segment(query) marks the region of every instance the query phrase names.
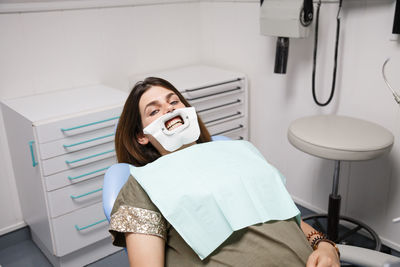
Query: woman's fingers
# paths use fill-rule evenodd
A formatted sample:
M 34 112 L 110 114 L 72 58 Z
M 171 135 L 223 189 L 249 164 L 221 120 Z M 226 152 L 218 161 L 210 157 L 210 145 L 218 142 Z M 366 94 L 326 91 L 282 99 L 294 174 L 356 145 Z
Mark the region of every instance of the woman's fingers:
M 330 257 L 326 255 L 322 255 L 316 251 L 314 251 L 309 257 L 307 262 L 306 267 L 340 267 L 340 265 L 337 260 Z
M 317 267 L 338 267 L 340 266 L 335 263 L 337 262 L 335 262 L 330 258 L 326 257 L 323 258 L 318 261 Z
M 315 250 L 309 257 L 307 261 L 306 267 L 316 267 L 318 262 L 318 256 L 315 252 Z

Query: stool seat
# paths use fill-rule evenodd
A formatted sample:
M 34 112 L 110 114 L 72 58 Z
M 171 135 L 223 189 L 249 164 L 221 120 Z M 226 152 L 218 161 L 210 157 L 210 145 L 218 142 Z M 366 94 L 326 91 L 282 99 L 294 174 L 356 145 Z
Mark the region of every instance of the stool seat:
M 302 151 L 312 155 L 327 159 L 345 161 L 359 161 L 372 159 L 378 157 L 391 149 L 394 141 L 394 137 L 392 133 L 381 126 L 374 123 L 363 120 L 345 116 L 331 115 L 318 115 L 298 119 L 291 123 L 288 130 L 288 139 L 292 145 Z

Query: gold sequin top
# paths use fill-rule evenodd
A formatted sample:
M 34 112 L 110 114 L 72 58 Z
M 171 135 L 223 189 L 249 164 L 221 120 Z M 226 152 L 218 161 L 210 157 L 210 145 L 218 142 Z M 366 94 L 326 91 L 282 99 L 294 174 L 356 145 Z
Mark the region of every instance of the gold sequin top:
M 127 232 L 153 235 L 158 236 L 166 240 L 167 232 L 167 224 L 165 219 L 154 204 L 150 200 L 145 192 L 135 179 L 131 176 L 121 190 L 115 202 L 111 214 L 109 230 L 113 238 L 113 244 L 117 246 L 126 246 L 124 235 Z
M 166 240 L 166 224 L 164 219 L 160 213 L 153 211 L 145 209 L 123 205 L 118 208 L 118 210 L 111 216 L 110 227 L 111 230 L 124 233 L 127 232 L 156 235 Z

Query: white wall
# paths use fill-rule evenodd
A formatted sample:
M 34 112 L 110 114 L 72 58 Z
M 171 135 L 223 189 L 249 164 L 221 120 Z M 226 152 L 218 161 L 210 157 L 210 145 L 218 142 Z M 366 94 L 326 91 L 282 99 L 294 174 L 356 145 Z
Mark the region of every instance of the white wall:
M 259 3 L 202 3 L 203 44 L 202 49 L 202 59 L 208 63 L 245 72 L 249 76 L 250 86 L 250 107 L 251 139 L 269 160 L 279 168 L 287 177 L 289 190 L 297 202 L 317 211 L 327 211 L 328 197 L 332 186 L 333 162 L 313 157 L 297 150 L 288 143 L 286 135 L 290 122 L 302 116 L 318 114 L 340 114 L 366 119 L 380 124 L 393 132 L 396 142 L 390 154 L 372 161 L 342 164 L 340 183 L 340 193 L 342 197 L 342 213 L 363 220 L 378 232 L 386 243 L 400 249 L 400 225 L 391 224 L 392 218 L 400 216 L 400 172 L 399 168 L 400 156 L 400 146 L 398 142 L 400 135 L 400 112 L 381 76 L 381 67 L 387 56 L 392 58 L 387 67 L 387 75 L 394 87 L 400 89 L 400 77 L 398 73 L 400 66 L 400 46 L 398 41 L 390 41 L 394 10 L 394 1 L 377 1 L 354 0 L 343 2 L 342 17 L 342 27 L 336 93 L 333 101 L 328 107 L 320 108 L 312 101 L 311 86 L 313 40 L 313 30 L 309 39 L 291 39 L 288 70 L 286 75 L 273 74 L 274 57 L 276 38 L 260 36 L 258 23 Z M 317 79 L 317 94 L 321 101 L 327 99 L 331 87 L 337 4 L 324 4 L 321 9 Z
M 186 3 L 184 4 L 167 4 L 131 7 L 46 12 L 13 14 L 0 14 L 0 98 L 9 98 L 98 83 L 102 83 L 117 88 L 128 90 L 128 77 L 133 74 L 189 64 L 199 61 L 200 51 L 200 21 L 198 3 Z M 0 235 L 22 226 L 23 220 L 19 206 L 2 117 L 0 117 Z
M 400 135 L 400 111 L 384 84 L 380 74 L 382 63 L 389 55 L 392 59 L 388 66 L 388 77 L 396 88 L 400 88 L 400 78 L 397 71 L 400 66 L 400 42 L 389 41 L 395 2 L 388 0 L 376 1 L 358 0 L 344 1 L 337 90 L 333 104 L 324 108 L 317 107 L 312 101 L 311 88 L 312 38 L 291 41 L 288 71 L 287 75 L 272 74 L 276 39 L 260 35 L 258 21 L 259 1 L 202 1 L 202 2 L 114 8 L 14 14 L 0 14 L 0 98 L 9 98 L 101 82 L 119 88 L 128 90 L 128 75 L 199 62 L 207 63 L 244 72 L 248 75 L 250 83 L 250 107 L 251 139 L 269 160 L 287 176 L 289 190 L 298 202 L 317 211 L 325 211 L 333 173 L 333 163 L 307 155 L 293 148 L 287 141 L 286 133 L 289 123 L 298 117 L 315 114 L 339 114 L 355 116 L 377 122 L 392 131 L 397 140 Z M 400 170 L 397 166 L 400 158 L 400 146 L 396 143 L 390 154 L 376 160 L 342 165 L 340 192 L 343 198 L 342 213 L 364 220 L 382 236 L 386 243 L 400 250 L 400 236 L 399 225 L 393 225 L 389 220 L 400 215 Z M 0 117 L 0 166 L 2 170 L 0 180 L 0 234 L 21 226 L 22 222 L 3 124 Z M 325 4 L 321 9 L 320 48 L 318 70 L 318 93 L 321 98 L 327 97 L 331 81 L 336 8 L 336 4 Z

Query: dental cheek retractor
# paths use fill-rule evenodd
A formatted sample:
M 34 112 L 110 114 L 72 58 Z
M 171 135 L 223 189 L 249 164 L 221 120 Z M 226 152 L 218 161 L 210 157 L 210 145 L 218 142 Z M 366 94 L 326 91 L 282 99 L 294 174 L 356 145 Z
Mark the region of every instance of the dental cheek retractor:
M 197 141 L 200 135 L 200 130 L 197 118 L 197 115 L 194 107 L 189 107 L 185 108 L 181 108 L 173 111 L 162 116 L 153 122 L 143 129 L 144 134 L 148 134 L 153 136 L 166 150 L 171 152 L 176 150 L 180 148 L 181 146 Z M 184 124 L 170 130 L 167 129 L 166 124 L 168 121 L 176 117 L 181 118 Z

